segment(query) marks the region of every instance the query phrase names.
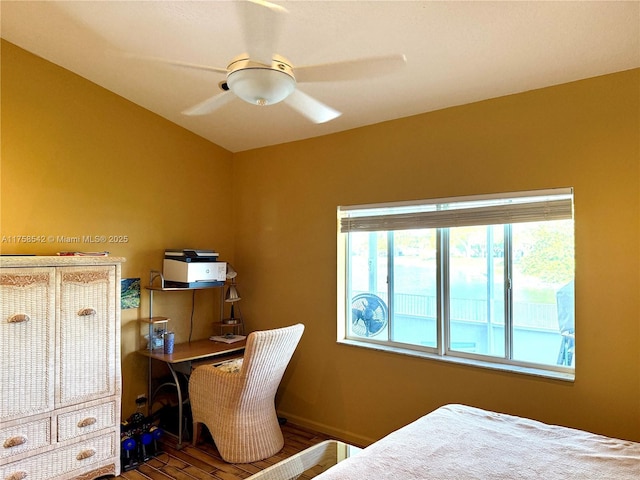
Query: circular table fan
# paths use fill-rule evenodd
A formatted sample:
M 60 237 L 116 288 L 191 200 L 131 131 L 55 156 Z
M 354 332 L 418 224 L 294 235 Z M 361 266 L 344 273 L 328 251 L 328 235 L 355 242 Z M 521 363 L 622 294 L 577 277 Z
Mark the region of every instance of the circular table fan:
M 369 337 L 377 335 L 385 329 L 388 321 L 388 310 L 384 301 L 379 297 L 371 293 L 361 293 L 352 298 L 352 331 L 354 335 Z

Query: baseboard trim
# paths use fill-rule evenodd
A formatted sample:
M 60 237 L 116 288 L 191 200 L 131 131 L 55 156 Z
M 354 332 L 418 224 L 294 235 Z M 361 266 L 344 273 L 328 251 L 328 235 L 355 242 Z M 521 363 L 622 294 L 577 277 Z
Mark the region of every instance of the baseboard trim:
M 323 423 L 313 421 L 303 417 L 278 409 L 277 416 L 286 418 L 288 422 L 309 430 L 315 431 L 356 446 L 361 447 L 365 447 L 373 443 L 375 439 L 356 434 L 349 431 L 335 428 Z

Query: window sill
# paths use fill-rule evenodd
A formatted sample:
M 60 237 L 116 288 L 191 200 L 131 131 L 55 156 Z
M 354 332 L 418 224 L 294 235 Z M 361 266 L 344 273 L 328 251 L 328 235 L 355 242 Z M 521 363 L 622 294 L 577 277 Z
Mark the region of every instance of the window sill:
M 569 382 L 575 382 L 575 373 L 555 371 L 535 367 L 514 365 L 484 361 L 472 358 L 468 358 L 448 355 L 442 356 L 427 352 L 414 350 L 388 345 L 382 344 L 361 342 L 356 340 L 344 339 L 336 341 L 337 343 L 356 347 L 365 348 L 432 360 L 480 368 L 503 371 Z

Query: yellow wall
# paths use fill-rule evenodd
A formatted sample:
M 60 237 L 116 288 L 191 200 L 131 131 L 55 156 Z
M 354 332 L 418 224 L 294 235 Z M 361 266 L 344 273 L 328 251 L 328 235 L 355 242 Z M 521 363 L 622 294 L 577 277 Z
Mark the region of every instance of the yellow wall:
M 160 268 L 163 248 L 181 246 L 214 247 L 238 269 L 243 311 L 249 331 L 302 321 L 307 328 L 278 394 L 278 409 L 291 420 L 365 444 L 447 402 L 461 402 L 640 441 L 640 100 L 640 69 L 449 109 L 332 135 L 234 155 L 64 70 L 2 42 L 2 119 L 0 230 L 1 235 L 129 235 L 127 244 L 0 244 L 1 252 L 50 254 L 60 250 L 106 250 L 128 259 L 123 268 L 124 277 L 140 277 L 147 283 L 149 269 Z M 336 344 L 336 206 L 341 205 L 565 186 L 575 187 L 577 279 L 577 359 L 575 384 L 370 351 Z M 123 311 L 124 415 L 132 411 L 135 394 L 145 391 L 145 362 L 134 353 L 139 337 L 136 319 L 149 313 L 144 290 L 141 309 Z M 160 300 L 156 313 L 171 316 L 180 340 L 186 337 L 190 296 Z M 197 336 L 210 332 L 206 312 L 217 303 L 204 295 L 196 298 Z
M 0 253 L 54 254 L 63 250 L 109 250 L 113 256 L 127 257 L 122 269 L 123 278 L 141 278 L 143 285 L 148 285 L 150 269 L 162 269 L 163 250 L 168 247 L 216 248 L 226 260 L 233 257 L 231 186 L 232 154 L 92 83 L 3 41 L 1 53 L 1 104 L 0 235 L 5 239 L 0 245 Z M 135 395 L 146 392 L 146 361 L 134 351 L 140 348 L 138 318 L 148 316 L 148 294 L 143 289 L 141 309 L 123 310 L 122 344 L 124 397 L 123 408 L 125 417 L 135 408 Z M 178 341 L 187 339 L 191 297 L 188 292 L 162 297 L 153 314 L 169 316 Z M 76 243 L 51 241 L 35 244 L 17 243 L 8 240 L 17 235 L 39 235 L 59 237 L 127 235 L 127 243 Z M 213 296 L 199 291 L 196 295 L 195 325 L 199 336 L 210 331 L 210 311 L 218 308 Z
M 462 106 L 319 138 L 246 152 L 233 156 L 239 202 L 236 254 L 243 277 L 244 311 L 254 326 L 268 327 L 301 321 L 308 327 L 280 394 L 279 408 L 290 420 L 365 442 L 379 437 L 445 403 L 458 402 L 640 440 L 640 313 L 639 309 L 640 129 L 640 69 Z M 336 206 L 343 205 L 558 187 L 575 187 L 577 351 L 575 384 L 396 355 L 336 344 Z

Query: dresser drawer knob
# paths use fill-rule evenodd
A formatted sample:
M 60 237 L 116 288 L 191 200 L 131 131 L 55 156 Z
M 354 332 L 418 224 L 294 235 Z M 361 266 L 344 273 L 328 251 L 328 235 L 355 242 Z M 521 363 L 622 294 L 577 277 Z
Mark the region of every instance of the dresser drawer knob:
M 77 425 L 81 428 L 86 427 L 93 425 L 98 421 L 95 417 L 88 417 L 84 419 L 80 421 L 79 421 Z
M 5 476 L 5 480 L 22 480 L 27 478 L 27 472 L 22 471 L 18 471 L 13 473 L 6 477 Z
M 7 322 L 10 323 L 21 323 L 25 322 L 30 321 L 30 319 L 29 315 L 25 314 L 15 314 L 8 318 Z
M 78 312 L 78 316 L 91 316 L 96 315 L 97 311 L 93 308 L 83 308 Z
M 83 460 L 91 457 L 95 455 L 96 454 L 96 450 L 91 448 L 92 449 L 86 449 L 81 451 L 77 456 L 77 460 Z
M 27 438 L 23 436 L 15 436 L 9 438 L 3 443 L 3 447 L 6 448 L 10 448 L 25 444 L 27 442 Z

